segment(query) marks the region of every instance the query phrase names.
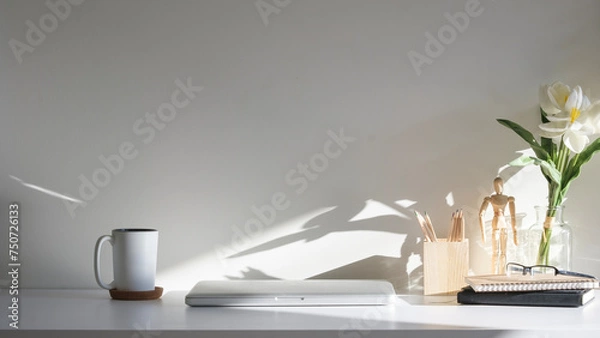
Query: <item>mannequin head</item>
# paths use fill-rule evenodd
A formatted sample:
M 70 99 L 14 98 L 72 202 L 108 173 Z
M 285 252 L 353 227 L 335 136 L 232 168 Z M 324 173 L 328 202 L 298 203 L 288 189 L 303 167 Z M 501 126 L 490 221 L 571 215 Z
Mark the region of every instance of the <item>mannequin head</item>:
M 502 194 L 503 190 L 503 179 L 500 177 L 496 177 L 493 182 L 495 192 L 498 194 Z

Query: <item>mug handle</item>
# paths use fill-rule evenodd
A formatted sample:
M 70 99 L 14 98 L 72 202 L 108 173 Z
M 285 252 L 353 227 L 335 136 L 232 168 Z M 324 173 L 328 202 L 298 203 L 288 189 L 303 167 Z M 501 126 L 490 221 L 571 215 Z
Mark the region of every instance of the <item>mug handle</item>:
M 98 285 L 104 289 L 110 290 L 114 288 L 115 283 L 114 279 L 111 283 L 107 284 L 102 281 L 100 275 L 100 254 L 102 245 L 106 240 L 112 245 L 114 245 L 114 241 L 111 235 L 102 235 L 97 241 L 95 248 L 94 261 L 94 265 L 95 277 Z

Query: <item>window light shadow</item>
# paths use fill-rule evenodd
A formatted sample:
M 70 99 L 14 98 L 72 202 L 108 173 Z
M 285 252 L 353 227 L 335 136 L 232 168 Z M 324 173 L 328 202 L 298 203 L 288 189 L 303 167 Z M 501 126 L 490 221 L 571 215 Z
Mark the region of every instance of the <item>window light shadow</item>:
M 25 182 L 19 178 L 11 175 L 9 175 L 12 179 L 20 183 L 25 187 L 32 189 L 50 196 L 61 199 L 67 201 L 80 204 L 84 204 L 86 203 L 82 201 L 60 193 L 29 183 Z
M 302 226 L 302 230 L 273 239 L 229 256 L 227 258 L 237 258 L 270 250 L 293 243 L 300 242 L 311 242 L 333 233 L 356 231 L 377 231 L 401 234 L 405 233 L 404 229 L 396 224 L 390 224 L 389 222 L 373 221 L 372 220 L 386 216 L 395 216 L 402 219 L 411 220 L 406 214 L 399 211 L 380 202 L 370 199 L 364 202 L 341 205 L 321 214 L 311 219 Z

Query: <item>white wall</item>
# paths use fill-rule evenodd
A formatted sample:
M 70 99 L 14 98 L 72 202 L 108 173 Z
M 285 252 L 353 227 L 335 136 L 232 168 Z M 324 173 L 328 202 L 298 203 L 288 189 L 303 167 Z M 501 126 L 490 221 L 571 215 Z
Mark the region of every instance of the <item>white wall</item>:
M 558 80 L 591 89 L 596 99 L 600 90 L 600 2 L 591 0 L 482 1 L 472 11 L 468 25 L 436 56 L 417 70 L 407 56 L 411 51 L 426 55 L 427 31 L 435 35 L 449 23 L 444 13 L 454 14 L 476 4 L 474 0 L 420 1 L 263 0 L 268 4 L 280 4 L 263 21 L 254 1 L 90 1 L 70 6 L 70 12 L 43 38 L 17 58 L 8 41 L 27 43 L 28 19 L 36 24 L 50 11 L 44 1 L 2 0 L 0 15 L 0 205 L 5 211 L 12 200 L 21 203 L 20 253 L 22 287 L 95 288 L 91 259 L 96 238 L 116 227 L 144 226 L 160 229 L 159 284 L 171 289 L 187 288 L 199 279 L 260 277 L 291 278 L 325 277 L 388 278 L 402 291 L 419 291 L 420 234 L 411 210 L 428 211 L 444 235 L 451 211 L 461 207 L 468 213 L 473 271 L 483 271 L 488 266 L 473 217 L 484 196 L 492 193 L 492 179 L 526 145 L 494 119 L 510 118 L 532 128 L 538 123 L 538 85 Z M 571 188 L 566 218 L 576 226 L 575 268 L 600 275 L 596 205 L 600 160 L 594 159 Z M 524 227 L 533 223 L 533 205 L 543 202 L 546 191 L 536 168 L 513 175 L 505 170 L 506 193 L 517 197 L 517 210 L 528 214 Z M 146 113 L 154 114 L 178 90 L 177 80 L 203 87 L 151 138 Z M 98 157 L 116 154 L 124 143 L 135 155 L 94 194 L 81 195 L 81 176 L 93 181 L 94 172 L 105 168 Z M 281 207 L 262 229 L 244 227 L 256 217 L 251 208 L 271 204 L 273 196 Z M 9 176 L 85 202 L 70 212 L 63 199 L 24 186 Z M 322 165 L 324 146 L 332 158 L 307 180 L 296 170 L 299 162 Z M 3 213 L 0 247 L 7 248 L 8 212 Z M 352 140 L 341 150 L 329 135 L 342 132 Z M 0 265 L 7 266 L 9 256 L 3 248 Z M 108 280 L 110 254 L 103 257 Z M 446 196 L 452 191 L 454 205 L 448 206 Z

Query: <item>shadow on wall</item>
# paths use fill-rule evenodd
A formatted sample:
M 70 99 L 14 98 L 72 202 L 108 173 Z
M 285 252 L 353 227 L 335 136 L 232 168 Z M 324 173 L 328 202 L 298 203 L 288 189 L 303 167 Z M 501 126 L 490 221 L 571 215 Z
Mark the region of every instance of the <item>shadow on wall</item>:
M 479 111 L 479 107 L 470 107 L 469 111 L 459 111 L 455 114 L 426 121 L 410 130 L 399 130 L 396 134 L 381 138 L 366 146 L 370 151 L 359 154 L 361 162 L 370 164 L 369 168 L 354 172 L 366 188 L 359 186 L 351 193 L 333 196 L 329 200 L 321 195 L 312 202 L 318 205 L 339 205 L 334 209 L 315 217 L 303 225 L 300 231 L 284 235 L 227 257 L 233 259 L 276 249 L 291 243 L 316 241 L 332 233 L 355 231 L 374 231 L 405 235 L 404 241 L 399 248 L 399 258 L 375 254 L 308 277 L 313 278 L 385 279 L 391 282 L 398 293 L 406 294 L 422 292 L 422 267 L 418 259 L 422 256 L 421 231 L 413 217 L 411 206 L 403 206 L 396 202 L 400 192 L 419 203 L 419 208 L 430 211 L 439 237 L 444 237 L 447 225 L 443 220 L 458 208 L 468 213 L 467 233 L 478 236 L 471 242 L 470 256 L 476 253 L 483 268 L 488 267 L 483 249 L 479 248 L 479 229 L 477 217 L 482 198 L 492 193 L 491 182 L 498 173 L 507 181 L 514 181 L 521 168 L 501 167 L 518 155 L 507 149 L 505 142 L 489 142 L 485 147 L 473 146 L 477 140 L 505 140 L 509 143 L 521 144 L 514 137 L 506 138 L 509 133 L 487 114 L 473 115 L 470 111 Z M 351 220 L 365 208 L 364 194 L 360 199 L 353 193 L 362 189 L 377 193 L 373 197 L 396 212 L 377 217 L 366 218 L 356 221 Z M 225 276 L 231 279 L 262 279 L 275 278 L 249 265 L 241 277 Z M 410 159 L 410 165 L 405 161 L 393 160 L 390 155 L 398 152 L 398 145 L 411 145 L 402 149 L 402 159 Z M 422 138 L 424 129 L 437 139 L 426 142 L 414 142 Z M 463 121 L 468 121 L 479 128 L 466 127 Z M 381 178 L 395 177 L 392 182 Z M 452 191 L 452 202 L 446 200 Z M 458 139 L 455 134 L 462 134 Z
M 376 255 L 338 267 L 332 270 L 309 277 L 309 279 L 382 279 L 390 281 L 398 293 L 420 292 L 422 285 L 422 271 L 420 267 L 408 272 L 410 259 L 422 254 L 422 246 L 420 240 L 421 233 L 419 228 L 413 220 L 403 214 L 407 211 L 402 212 L 395 209 L 397 215 L 378 216 L 355 221 L 351 220 L 365 208 L 365 202 L 361 201 L 340 206 L 317 216 L 305 223 L 300 231 L 274 239 L 230 256 L 229 259 L 240 257 L 278 248 L 282 246 L 297 242 L 308 242 L 317 240 L 327 235 L 338 232 L 359 231 L 373 231 L 386 232 L 406 235 L 405 239 L 400 248 L 399 257 L 391 257 Z M 278 279 L 252 267 L 248 267 L 246 271 L 242 271 L 242 277 L 224 276 L 229 279 Z

